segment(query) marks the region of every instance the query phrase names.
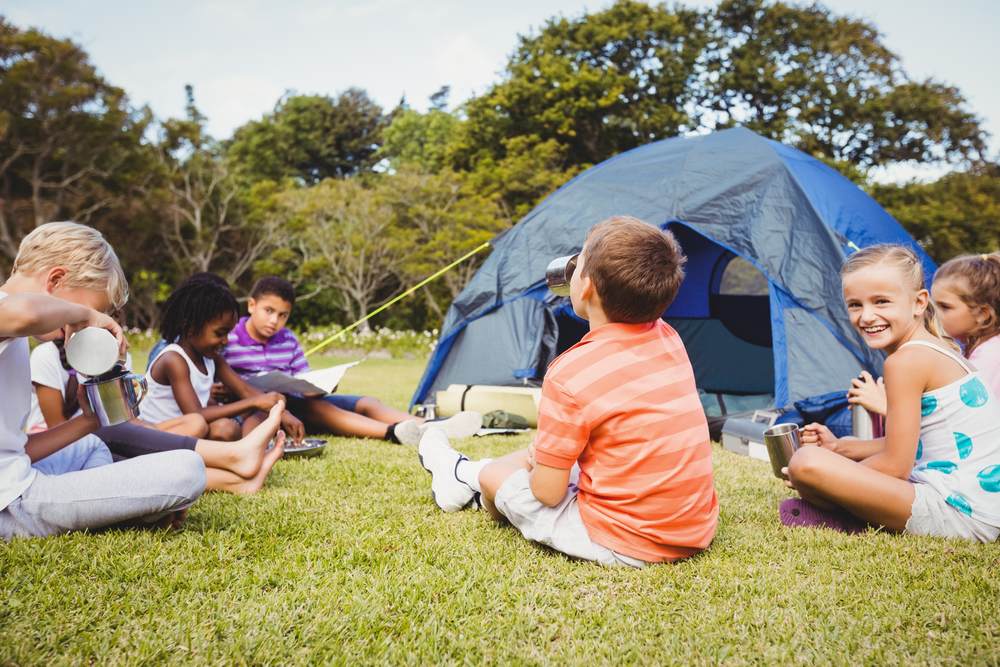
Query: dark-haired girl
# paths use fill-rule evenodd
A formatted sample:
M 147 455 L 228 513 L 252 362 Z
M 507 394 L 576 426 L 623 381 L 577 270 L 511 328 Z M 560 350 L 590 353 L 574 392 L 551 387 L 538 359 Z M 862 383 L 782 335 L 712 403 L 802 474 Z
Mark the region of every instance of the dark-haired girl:
M 257 411 L 267 411 L 284 399 L 276 392 L 262 393 L 243 381 L 218 354 L 227 344 L 228 334 L 238 320 L 238 308 L 236 300 L 225 285 L 211 281 L 191 281 L 180 286 L 170 297 L 165 305 L 161 326 L 163 340 L 176 342 L 167 345 L 151 364 L 147 373 L 148 394 L 141 404 L 140 418 L 147 421 L 158 422 L 192 413 L 200 414 L 209 425 L 208 438 L 219 440 L 235 440 L 251 428 L 248 422 L 241 427 L 235 418 L 250 415 Z M 219 381 L 239 399 L 226 405 L 210 404 L 212 383 Z M 304 431 L 302 423 L 286 411 L 281 418 L 282 425 L 295 440 L 301 440 Z M 247 420 L 255 425 L 259 419 Z

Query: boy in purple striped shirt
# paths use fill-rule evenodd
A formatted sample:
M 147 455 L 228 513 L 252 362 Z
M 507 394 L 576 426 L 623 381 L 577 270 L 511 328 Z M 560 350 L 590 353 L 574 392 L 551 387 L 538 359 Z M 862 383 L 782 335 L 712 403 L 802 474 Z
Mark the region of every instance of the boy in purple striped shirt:
M 295 301 L 294 287 L 287 281 L 277 277 L 266 277 L 256 281 L 248 301 L 248 316 L 242 317 L 230 333 L 223 357 L 236 372 L 245 378 L 272 371 L 278 371 L 293 375 L 307 371 L 309 366 L 298 340 L 286 325 Z M 319 396 L 288 395 L 286 409 L 303 421 L 311 432 L 330 432 L 340 435 L 379 438 L 398 443 L 417 444 L 422 433 L 423 420 L 385 405 L 373 397 L 338 394 Z M 459 437 L 470 437 L 480 428 L 481 417 L 476 413 L 462 413 L 439 424 Z

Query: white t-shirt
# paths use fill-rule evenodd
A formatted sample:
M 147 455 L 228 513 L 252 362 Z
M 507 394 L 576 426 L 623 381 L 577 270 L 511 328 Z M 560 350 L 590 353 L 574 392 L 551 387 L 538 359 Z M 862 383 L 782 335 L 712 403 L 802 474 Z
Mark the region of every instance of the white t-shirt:
M 3 397 L 0 401 L 0 512 L 20 496 L 33 482 L 35 474 L 24 448 L 27 438 L 24 429 L 30 411 L 31 383 L 29 346 L 26 338 L 0 339 L 0 381 L 4 386 Z M 8 297 L 6 293 L 0 291 L 0 300 Z
M 63 368 L 58 347 L 52 342 L 47 342 L 39 345 L 31 352 L 30 361 L 32 388 L 31 409 L 27 424 L 28 433 L 48 428 L 40 408 L 34 385 L 40 385 L 58 390 L 65 402 L 65 389 L 70 376 L 68 371 Z

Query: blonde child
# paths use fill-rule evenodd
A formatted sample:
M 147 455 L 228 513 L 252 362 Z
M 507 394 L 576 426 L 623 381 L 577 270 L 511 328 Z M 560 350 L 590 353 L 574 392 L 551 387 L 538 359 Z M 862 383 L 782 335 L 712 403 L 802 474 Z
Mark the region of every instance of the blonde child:
M 58 475 L 49 475 L 32 468 L 32 464 L 92 434 L 98 427 L 96 416 L 87 412 L 43 433 L 28 435 L 23 430 L 30 411 L 31 383 L 27 335 L 46 340 L 90 326 L 104 328 L 117 337 L 124 353 L 125 343 L 121 327 L 103 312 L 123 305 L 127 297 L 127 285 L 115 252 L 98 232 L 82 225 L 65 222 L 40 225 L 22 240 L 9 278 L 0 288 L 0 379 L 4 384 L 4 400 L 0 402 L 0 540 L 21 536 L 40 536 L 129 522 L 182 521 L 184 510 L 200 496 L 205 486 L 204 466 L 196 453 L 184 451 L 163 453 L 140 460 L 108 464 Z
M 131 458 L 159 452 L 187 449 L 198 453 L 205 463 L 207 480 L 206 489 L 241 494 L 255 493 L 262 487 L 272 467 L 282 453 L 280 448 L 268 452 L 265 448 L 275 429 L 265 425 L 235 443 L 207 440 L 208 425 L 200 415 L 194 413 L 154 425 L 136 420 L 115 426 L 103 427 L 87 440 L 79 442 L 32 464 L 35 469 L 52 475 L 112 463 L 112 453 L 122 458 Z M 31 375 L 34 389 L 28 433 L 38 432 L 53 428 L 80 413 L 77 378 L 66 362 L 61 333 L 56 339 L 36 346 L 31 355 Z
M 944 332 L 962 345 L 964 355 L 982 375 L 984 382 L 991 387 L 995 396 L 1000 396 L 1000 305 L 1000 253 L 959 256 L 946 262 L 935 273 L 931 293 Z M 865 373 L 853 381 L 848 396 L 849 403 L 861 405 L 870 411 L 885 415 L 885 392 L 881 380 L 876 383 L 870 374 Z
M 782 503 L 781 518 L 788 525 L 829 525 L 850 529 L 853 518 L 895 531 L 994 542 L 1000 534 L 1000 403 L 978 375 L 941 335 L 918 257 L 904 246 L 882 245 L 863 249 L 847 259 L 842 270 L 843 293 L 851 323 L 871 348 L 885 351 L 884 377 L 887 400 L 886 437 L 870 441 L 837 438 L 825 427 L 814 423 L 803 428 L 803 445 L 793 457 L 788 467 L 789 483 L 802 497 Z M 838 520 L 838 507 L 850 514 Z

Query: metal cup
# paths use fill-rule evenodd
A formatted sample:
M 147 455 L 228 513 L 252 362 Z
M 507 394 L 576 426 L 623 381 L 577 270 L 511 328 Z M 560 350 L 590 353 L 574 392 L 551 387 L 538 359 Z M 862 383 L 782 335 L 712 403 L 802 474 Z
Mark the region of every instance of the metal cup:
M 122 369 L 117 373 L 113 371 L 99 377 L 90 379 L 82 383 L 87 401 L 102 426 L 110 426 L 122 423 L 138 416 L 139 412 L 138 406 L 148 390 L 145 378 Z
M 107 330 L 95 327 L 87 327 L 77 332 L 65 343 L 64 347 L 67 361 L 77 371 L 91 377 L 99 376 L 111 371 L 119 360 L 119 345 L 114 336 Z
M 570 295 L 570 282 L 576 267 L 579 254 L 558 257 L 550 262 L 546 269 L 545 276 L 547 285 L 551 292 L 558 296 L 565 297 Z
M 787 467 L 792 456 L 800 445 L 800 431 L 797 425 L 789 423 L 775 425 L 764 432 L 764 439 L 774 475 L 780 479 L 786 479 L 781 471 L 783 467 Z

